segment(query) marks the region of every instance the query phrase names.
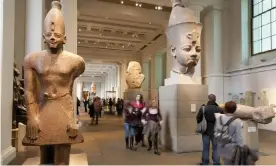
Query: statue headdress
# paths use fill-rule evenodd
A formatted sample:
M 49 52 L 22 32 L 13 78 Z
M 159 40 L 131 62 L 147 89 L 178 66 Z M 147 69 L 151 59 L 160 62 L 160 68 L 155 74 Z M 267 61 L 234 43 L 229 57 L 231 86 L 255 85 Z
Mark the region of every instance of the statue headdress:
M 168 27 L 166 34 L 167 34 L 167 38 L 172 42 L 172 41 L 169 36 L 173 36 L 174 39 L 175 35 L 170 34 L 173 33 L 175 33 L 175 27 L 179 27 L 177 29 L 185 28 L 186 29 L 190 29 L 190 32 L 194 32 L 195 31 L 199 34 L 201 34 L 202 25 L 196 20 L 198 20 L 195 11 L 185 7 L 181 2 L 181 0 L 172 0 L 172 7 L 173 7 L 170 15 Z
M 55 30 L 62 34 L 65 34 L 65 27 L 64 18 L 61 11 L 62 6 L 59 1 L 53 1 L 51 5 L 51 9 L 47 14 L 44 21 L 45 31 L 51 31 Z

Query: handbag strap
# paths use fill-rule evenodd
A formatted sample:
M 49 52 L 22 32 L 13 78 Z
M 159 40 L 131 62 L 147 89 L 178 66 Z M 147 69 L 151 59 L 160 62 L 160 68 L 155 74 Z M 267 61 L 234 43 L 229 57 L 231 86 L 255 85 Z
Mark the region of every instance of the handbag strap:
M 205 110 L 205 106 L 202 106 L 203 115 L 204 117 Z

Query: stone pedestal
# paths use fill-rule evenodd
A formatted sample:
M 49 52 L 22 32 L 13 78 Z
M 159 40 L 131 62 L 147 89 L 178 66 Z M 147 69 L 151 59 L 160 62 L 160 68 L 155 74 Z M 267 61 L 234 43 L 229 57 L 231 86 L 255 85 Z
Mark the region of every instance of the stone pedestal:
M 82 154 L 70 154 L 70 160 L 69 165 L 88 165 L 87 155 L 84 153 L 80 153 Z M 40 159 L 39 157 L 35 157 L 33 158 L 29 158 L 22 164 L 25 165 L 40 165 Z
M 254 150 L 259 150 L 259 145 L 258 128 L 258 123 L 254 122 L 250 120 L 242 120 L 243 125 L 242 132 L 242 136 L 244 143 L 245 144 L 249 146 L 249 148 L 253 149 Z
M 139 94 L 142 94 L 145 102 L 148 102 L 149 99 L 148 98 L 149 94 L 148 96 L 148 90 L 136 89 L 129 89 L 125 91 L 124 94 L 124 101 L 134 101 L 136 100 L 136 96 Z
M 207 102 L 208 89 L 207 85 L 187 84 L 177 84 L 164 86 L 159 87 L 159 105 L 163 120 L 161 135 L 161 139 L 162 145 L 166 148 L 170 149 L 177 153 L 202 151 L 202 142 L 201 135 L 197 135 L 195 132 L 197 124 L 196 121 L 196 116 L 201 105 Z
M 24 152 L 26 149 L 26 147 L 22 145 L 22 141 L 24 137 L 26 134 L 26 125 L 22 124 L 24 123 L 19 123 L 18 126 L 18 144 L 17 142 L 18 146 L 18 150 L 17 148 L 18 152 Z

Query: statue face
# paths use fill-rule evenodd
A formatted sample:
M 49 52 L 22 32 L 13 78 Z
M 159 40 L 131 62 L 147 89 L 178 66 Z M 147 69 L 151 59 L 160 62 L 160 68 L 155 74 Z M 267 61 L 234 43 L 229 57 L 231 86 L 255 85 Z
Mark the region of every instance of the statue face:
M 140 63 L 136 62 L 130 62 L 128 66 L 127 72 L 135 74 L 137 73 L 138 74 L 142 73 L 141 72 L 141 67 Z
M 171 53 L 172 55 L 179 64 L 186 67 L 191 67 L 196 66 L 200 58 L 201 49 L 200 42 L 201 26 L 196 24 L 185 24 L 177 25 L 168 29 L 168 38 L 170 39 L 171 43 Z
M 141 96 L 139 95 L 136 96 L 136 101 L 140 101 L 141 100 Z
M 180 42 L 181 45 L 177 46 L 179 47 L 172 46 L 171 49 L 172 54 L 179 63 L 183 66 L 196 66 L 200 58 L 201 47 L 200 46 L 200 41 L 198 41 L 199 35 L 197 32 L 196 32 L 187 33 L 187 34 L 181 37 L 183 37 Z
M 157 103 L 155 99 L 154 99 L 151 101 L 152 107 L 157 107 Z
M 61 48 L 63 45 L 64 43 L 65 45 L 66 37 L 64 34 L 54 31 L 56 30 L 52 30 L 47 32 L 44 34 L 44 38 L 46 45 L 47 43 L 48 48 L 52 49 Z

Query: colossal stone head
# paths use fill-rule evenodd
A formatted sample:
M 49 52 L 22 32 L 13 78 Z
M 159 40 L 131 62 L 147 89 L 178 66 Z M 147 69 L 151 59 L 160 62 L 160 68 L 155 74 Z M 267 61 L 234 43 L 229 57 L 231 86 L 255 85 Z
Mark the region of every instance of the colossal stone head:
M 96 93 L 96 85 L 97 84 L 93 83 L 91 85 L 91 92 Z
M 202 25 L 197 22 L 197 18 L 196 14 L 193 10 L 186 8 L 182 5 L 180 1 L 175 0 L 173 3 L 173 8 L 170 17 L 168 28 L 166 34 L 171 46 L 171 53 L 173 57 L 173 65 L 172 70 L 180 72 L 186 75 L 185 71 L 188 71 L 189 68 L 194 68 L 197 64 L 200 58 L 201 47 L 200 40 Z M 187 69 L 183 71 L 179 70 L 179 66 Z
M 143 82 L 145 78 L 143 74 L 142 73 L 142 69 L 140 63 L 135 61 L 131 61 L 128 66 L 126 74 L 126 83 L 127 83 L 129 88 L 132 89 L 136 88 L 140 88 L 142 83 Z
M 60 2 L 56 1 L 53 1 L 52 3 L 52 7 L 50 11 L 47 14 L 44 21 L 45 31 L 44 36 L 43 34 L 44 40 L 44 41 L 49 49 L 54 49 L 61 48 L 64 46 L 62 45 L 66 43 L 65 29 L 65 25 L 63 16 L 61 10 L 61 6 Z

